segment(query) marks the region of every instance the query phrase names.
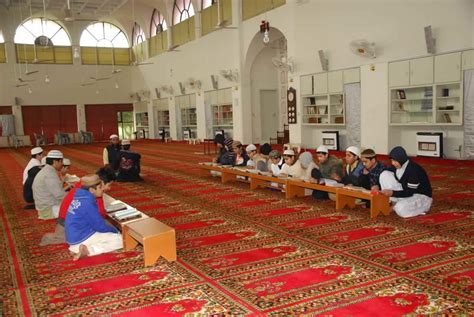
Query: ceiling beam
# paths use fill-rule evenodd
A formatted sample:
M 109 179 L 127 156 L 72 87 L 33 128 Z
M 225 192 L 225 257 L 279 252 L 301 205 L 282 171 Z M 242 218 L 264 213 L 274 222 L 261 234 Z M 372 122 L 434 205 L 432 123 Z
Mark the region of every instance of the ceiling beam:
M 111 10 L 109 14 L 112 15 L 114 13 L 129 1 L 127 0 L 123 0 Z

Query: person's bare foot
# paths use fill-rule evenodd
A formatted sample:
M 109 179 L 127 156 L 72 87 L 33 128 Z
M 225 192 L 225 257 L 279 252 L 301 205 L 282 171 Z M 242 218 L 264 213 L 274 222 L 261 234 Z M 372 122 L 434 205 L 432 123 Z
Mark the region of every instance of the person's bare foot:
M 81 258 L 85 257 L 89 255 L 89 252 L 86 245 L 81 244 L 79 247 L 79 252 L 74 254 L 73 259 L 75 261 L 79 260 Z

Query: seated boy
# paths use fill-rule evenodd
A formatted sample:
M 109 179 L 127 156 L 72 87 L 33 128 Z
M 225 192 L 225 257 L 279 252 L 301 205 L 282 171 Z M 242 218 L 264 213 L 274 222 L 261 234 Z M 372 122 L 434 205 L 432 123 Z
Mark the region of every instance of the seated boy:
M 393 209 L 400 217 L 407 218 L 425 214 L 430 209 L 432 202 L 432 188 L 427 173 L 421 166 L 409 159 L 404 148 L 397 146 L 391 150 L 389 154 L 392 164 L 395 168 L 395 174 L 385 170 L 380 176 L 380 181 L 382 190 L 381 193 L 389 197 L 394 204 Z
M 119 165 L 117 177 L 117 181 L 122 182 L 128 182 L 143 181 L 143 179 L 140 175 L 141 168 L 140 165 L 141 155 L 138 153 L 130 151 L 131 144 L 129 140 L 122 140 L 122 149 L 119 154 Z
M 103 196 L 103 184 L 98 175 L 88 175 L 81 178 L 81 188 L 77 189 L 67 213 L 65 224 L 65 234 L 67 243 L 70 245 L 69 249 L 74 255 L 74 260 L 90 255 L 92 256 L 113 251 L 123 247 L 122 235 L 114 228 L 106 224 L 100 214 L 96 199 Z

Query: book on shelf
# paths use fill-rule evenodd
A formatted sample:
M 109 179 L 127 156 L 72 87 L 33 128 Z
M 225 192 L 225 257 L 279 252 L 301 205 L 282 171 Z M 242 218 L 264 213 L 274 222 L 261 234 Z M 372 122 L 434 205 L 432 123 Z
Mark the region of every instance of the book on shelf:
M 446 123 L 452 123 L 452 121 L 450 115 L 447 113 L 443 113 L 444 118 Z
M 433 95 L 433 91 L 432 87 L 425 87 L 425 89 L 424 96 L 427 97 L 432 97 Z
M 433 105 L 432 99 L 423 99 L 421 102 L 421 110 L 430 110 L 432 109 L 432 105 Z
M 406 95 L 404 90 L 397 90 L 397 95 L 398 99 L 406 99 Z

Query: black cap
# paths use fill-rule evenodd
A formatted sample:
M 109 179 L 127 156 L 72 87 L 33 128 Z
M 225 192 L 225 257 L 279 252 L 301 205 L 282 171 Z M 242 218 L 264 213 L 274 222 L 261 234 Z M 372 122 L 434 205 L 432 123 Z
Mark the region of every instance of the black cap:
M 264 155 L 269 155 L 269 154 L 272 150 L 271 146 L 269 145 L 271 144 L 265 143 L 260 147 L 260 153 Z
M 390 159 L 391 159 L 398 162 L 401 166 L 402 165 L 409 159 L 407 154 L 404 148 L 400 146 L 397 146 L 390 151 L 389 155 Z

